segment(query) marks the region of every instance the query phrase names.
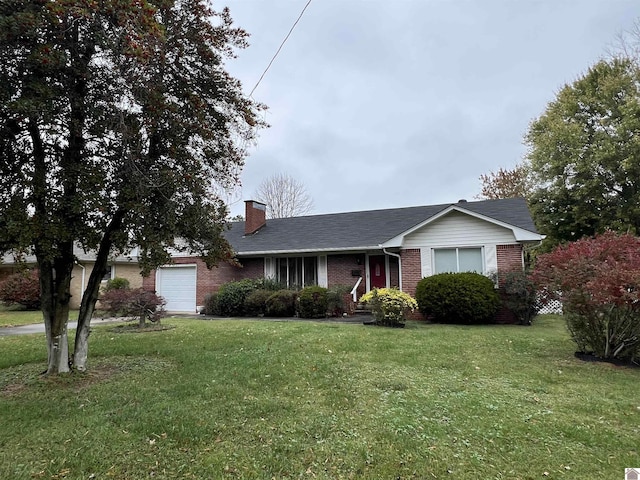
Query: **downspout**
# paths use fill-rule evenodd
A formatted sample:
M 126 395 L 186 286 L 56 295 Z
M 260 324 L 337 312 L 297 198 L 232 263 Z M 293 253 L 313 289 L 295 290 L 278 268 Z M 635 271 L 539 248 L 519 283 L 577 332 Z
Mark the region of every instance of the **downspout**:
M 399 272 L 399 290 L 403 292 L 402 283 L 402 266 L 401 257 L 400 255 L 395 253 L 389 252 L 385 248 L 380 245 L 384 254 L 395 257 L 398 259 Z
M 77 261 L 75 263 L 82 269 L 81 282 L 80 297 L 82 302 L 82 300 L 85 289 L 85 280 L 86 268 L 81 264 Z

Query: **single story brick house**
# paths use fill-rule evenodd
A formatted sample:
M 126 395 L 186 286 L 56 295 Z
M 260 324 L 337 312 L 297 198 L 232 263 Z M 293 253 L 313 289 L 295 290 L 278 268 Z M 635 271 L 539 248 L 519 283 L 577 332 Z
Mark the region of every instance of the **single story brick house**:
M 424 277 L 441 272 L 474 271 L 484 274 L 497 273 L 498 277 L 506 271 L 524 268 L 524 245 L 538 243 L 545 237 L 537 232 L 524 198 L 467 202 L 461 199 L 458 203 L 273 219 L 266 220 L 266 205 L 252 200 L 246 201 L 245 222 L 233 222 L 225 235 L 235 252 L 241 267 L 224 263 L 209 271 L 198 257 L 176 254 L 171 265 L 162 266 L 143 279 L 143 287 L 157 292 L 167 300 L 167 311 L 194 312 L 203 303 L 206 295 L 217 290 L 223 283 L 248 278 L 271 277 L 292 287 L 348 285 L 357 297 L 376 287 L 396 287 L 414 296 L 417 282 Z

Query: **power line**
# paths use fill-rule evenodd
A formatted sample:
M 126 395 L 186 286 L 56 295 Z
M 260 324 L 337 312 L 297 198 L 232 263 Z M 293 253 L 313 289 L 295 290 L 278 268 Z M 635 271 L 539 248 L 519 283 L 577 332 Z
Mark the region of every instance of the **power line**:
M 261 82 L 273 63 L 293 31 L 300 20 L 304 14 L 307 8 L 310 4 L 312 0 L 308 0 L 306 4 L 302 10 L 300 14 L 294 23 L 286 36 L 273 56 L 267 66 L 258 80 L 256 84 L 251 91 L 248 97 L 251 97 Z

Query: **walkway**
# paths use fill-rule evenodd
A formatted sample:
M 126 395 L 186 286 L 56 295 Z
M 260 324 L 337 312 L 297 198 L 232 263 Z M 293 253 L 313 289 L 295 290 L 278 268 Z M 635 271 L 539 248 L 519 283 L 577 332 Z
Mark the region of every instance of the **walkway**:
M 33 324 L 10 327 L 0 327 L 0 336 L 5 336 L 29 334 L 45 333 L 45 327 L 43 322 L 38 324 Z M 123 322 L 123 319 L 113 318 L 109 318 L 103 319 L 95 318 L 91 320 L 91 325 L 96 325 Z M 77 322 L 68 321 L 68 330 L 75 330 L 77 327 Z

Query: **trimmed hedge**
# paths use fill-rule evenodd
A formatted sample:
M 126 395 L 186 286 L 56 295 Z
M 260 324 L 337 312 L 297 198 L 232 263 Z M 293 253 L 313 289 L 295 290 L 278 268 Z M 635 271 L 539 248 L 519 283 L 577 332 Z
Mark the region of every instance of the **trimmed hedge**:
M 326 318 L 328 305 L 327 294 L 327 289 L 319 286 L 311 286 L 303 289 L 300 293 L 298 299 L 298 313 L 301 318 Z
M 274 317 L 290 317 L 295 315 L 295 308 L 297 293 L 291 290 L 279 290 L 268 297 L 266 301 L 266 315 Z
M 275 293 L 270 290 L 261 289 L 257 289 L 252 292 L 246 297 L 244 305 L 246 314 L 250 316 L 258 316 L 265 315 L 267 310 L 267 300 Z
M 427 318 L 440 323 L 469 324 L 480 324 L 495 323 L 495 316 L 502 303 L 493 283 L 488 277 L 475 273 L 467 272 L 465 273 L 443 273 L 424 278 L 418 283 L 416 290 L 416 298 L 419 309 Z
M 227 316 L 241 316 L 245 315 L 245 301 L 247 296 L 256 289 L 256 280 L 245 279 L 235 282 L 230 282 L 222 285 L 217 293 L 217 307 L 218 315 Z

